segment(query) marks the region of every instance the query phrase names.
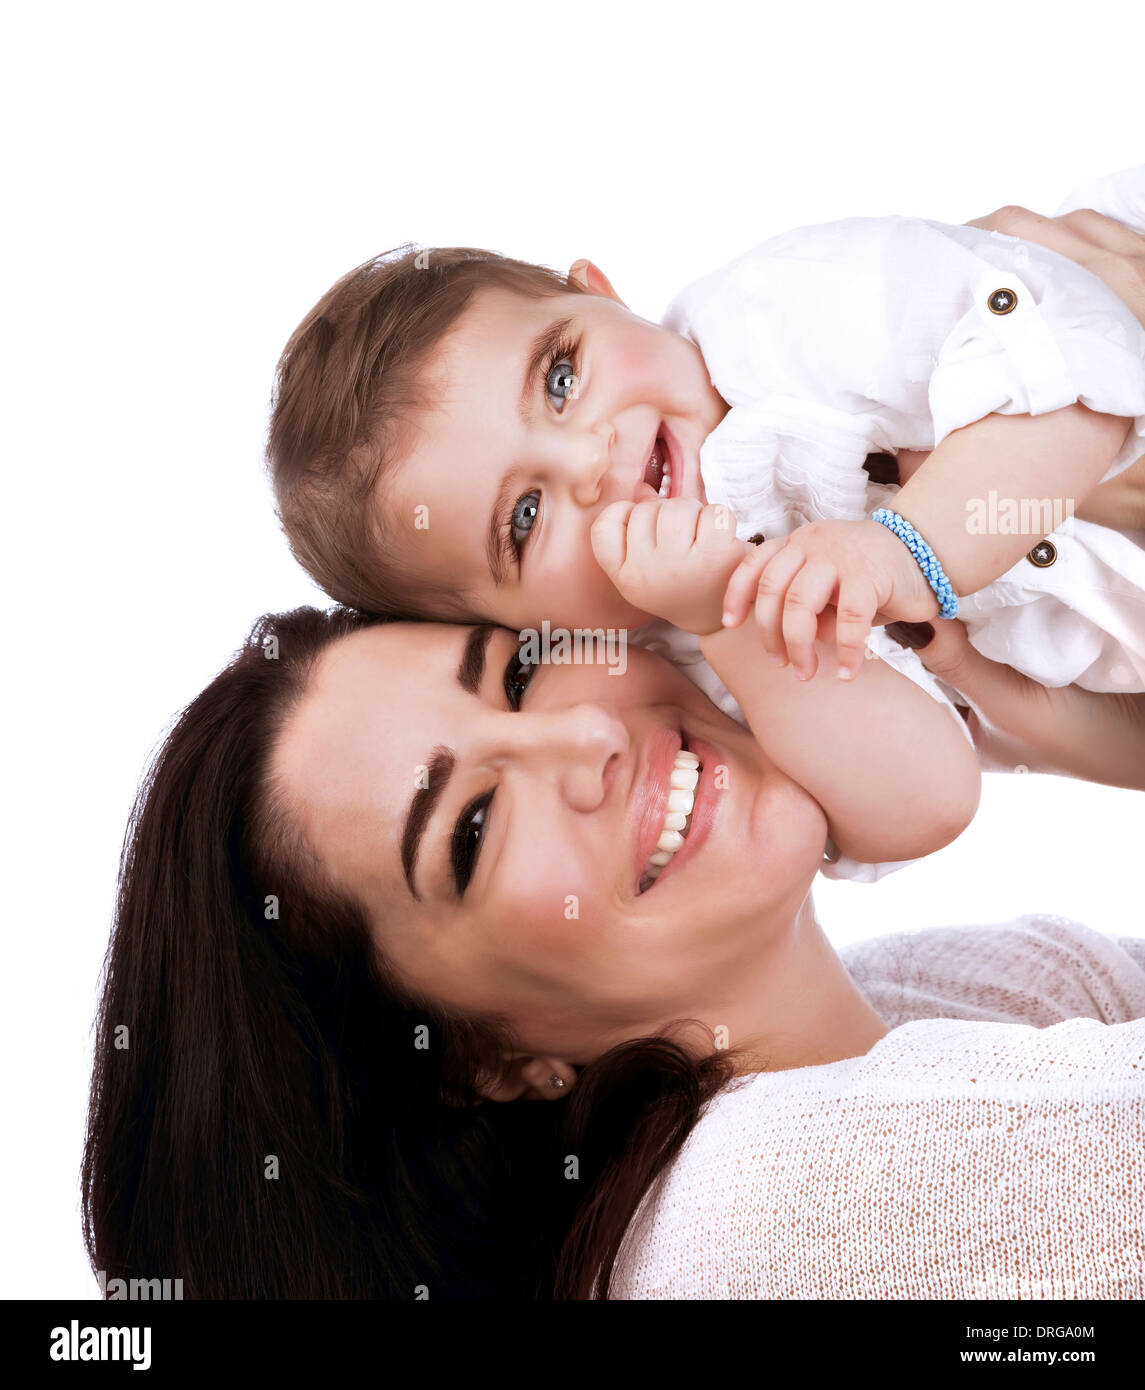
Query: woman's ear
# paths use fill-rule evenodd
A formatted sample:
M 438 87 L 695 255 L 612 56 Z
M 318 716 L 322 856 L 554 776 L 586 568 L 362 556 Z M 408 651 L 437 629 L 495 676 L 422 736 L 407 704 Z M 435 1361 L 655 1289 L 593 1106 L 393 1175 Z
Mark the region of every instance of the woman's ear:
M 506 1059 L 505 1067 L 500 1076 L 491 1078 L 487 1073 L 480 1076 L 474 1088 L 482 1098 L 497 1101 L 511 1101 L 524 1097 L 531 1100 L 544 1099 L 555 1099 L 567 1093 L 576 1080 L 576 1070 L 572 1065 L 560 1059 L 522 1054 L 516 1054 Z
M 571 264 L 567 279 L 574 282 L 588 292 L 610 298 L 623 305 L 622 301 L 603 272 L 588 259 L 580 259 Z

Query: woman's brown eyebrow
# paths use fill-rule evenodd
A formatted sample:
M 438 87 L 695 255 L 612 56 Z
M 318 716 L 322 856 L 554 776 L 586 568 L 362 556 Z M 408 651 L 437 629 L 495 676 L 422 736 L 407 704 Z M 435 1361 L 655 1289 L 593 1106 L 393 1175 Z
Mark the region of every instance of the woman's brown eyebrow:
M 406 816 L 401 843 L 401 858 L 404 875 L 411 893 L 416 900 L 422 900 L 413 880 L 422 839 L 439 801 L 447 786 L 456 762 L 453 751 L 441 744 L 435 748 L 428 765 L 425 785 L 415 790 Z M 488 644 L 495 630 L 495 625 L 485 624 L 473 628 L 466 639 L 456 674 L 457 681 L 468 693 L 477 695 L 483 678 Z
M 483 624 L 473 628 L 466 640 L 457 671 L 457 680 L 463 689 L 472 694 L 478 694 L 483 676 L 488 644 L 495 630 L 495 624 Z
M 417 858 L 424 833 L 432 817 L 437 804 L 445 790 L 455 765 L 455 757 L 451 750 L 439 745 L 434 751 L 427 769 L 425 784 L 415 791 L 408 810 L 401 842 L 401 857 L 403 870 L 410 892 L 416 900 L 421 901 L 414 879 Z

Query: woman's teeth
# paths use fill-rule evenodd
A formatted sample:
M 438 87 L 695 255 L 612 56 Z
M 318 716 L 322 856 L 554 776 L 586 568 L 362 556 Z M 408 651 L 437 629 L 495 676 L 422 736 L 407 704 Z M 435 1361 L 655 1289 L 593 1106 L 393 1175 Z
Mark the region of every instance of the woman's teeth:
M 669 781 L 669 792 L 662 831 L 655 850 L 644 867 L 639 891 L 644 892 L 655 882 L 672 858 L 683 845 L 689 829 L 700 772 L 700 760 L 688 750 L 682 750 L 676 754 Z

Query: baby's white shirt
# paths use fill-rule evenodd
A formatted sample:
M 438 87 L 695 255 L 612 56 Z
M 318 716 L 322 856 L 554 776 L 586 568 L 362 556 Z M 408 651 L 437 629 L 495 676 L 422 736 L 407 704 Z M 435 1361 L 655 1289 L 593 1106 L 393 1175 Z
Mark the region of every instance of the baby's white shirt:
M 863 468 L 869 453 L 932 449 L 952 432 L 992 413 L 1039 415 L 1079 402 L 1096 411 L 1130 417 L 1134 424 L 1104 479 L 1115 477 L 1145 452 L 1145 331 L 1124 303 L 1095 276 L 1055 252 L 1004 234 L 907 217 L 854 218 L 784 233 L 691 285 L 674 298 L 661 323 L 699 346 L 713 384 L 732 408 L 700 448 L 700 463 L 707 499 L 733 509 L 739 536 L 784 536 L 812 520 L 868 518 L 878 506 L 893 509 L 898 487 L 874 483 Z M 976 649 L 1050 687 L 1074 683 L 1099 691 L 1145 691 L 1145 532 L 1119 531 L 1062 514 L 1062 523 L 1049 533 L 1053 562 L 1039 566 L 1026 556 L 990 586 L 960 599 L 959 614 Z M 1145 234 L 1144 165 L 1084 185 L 1063 202 L 1058 213 L 1091 206 Z M 634 639 L 672 658 L 727 713 L 745 723 L 736 701 L 701 655 L 697 639 L 658 621 L 641 630 Z M 944 703 L 970 739 L 955 703 L 972 706 L 878 628 L 867 647 Z M 829 877 L 872 881 L 910 861 L 866 866 L 838 854 L 829 841 L 823 871 Z M 1004 525 L 1004 504 L 982 498 L 984 524 Z M 999 289 L 1017 299 L 1009 312 L 997 314 L 988 307 Z
M 1094 275 L 1053 251 L 1000 233 L 906 217 L 858 218 L 798 229 L 775 237 L 680 292 L 661 322 L 699 346 L 713 384 L 732 408 L 700 448 L 700 465 L 708 501 L 731 507 L 743 536 L 781 537 L 814 520 L 868 518 L 876 507 L 893 507 L 898 487 L 872 483 L 862 466 L 870 453 L 934 449 L 947 435 L 992 413 L 1042 415 L 1079 402 L 1096 411 L 1132 418 L 1133 426 L 1104 479 L 1113 478 L 1145 453 L 1145 331 L 1125 304 Z M 1076 520 L 1063 500 L 1028 498 L 1025 519 L 1053 548 L 1038 547 L 992 584 L 960 599 L 960 616 L 976 649 L 1050 687 L 1071 684 L 1101 692 L 1145 691 L 1145 535 Z M 1066 200 L 1061 209 L 1093 204 L 1145 234 L 1144 165 L 1086 186 Z M 966 524 L 1016 530 L 1023 518 L 1011 499 L 986 496 Z

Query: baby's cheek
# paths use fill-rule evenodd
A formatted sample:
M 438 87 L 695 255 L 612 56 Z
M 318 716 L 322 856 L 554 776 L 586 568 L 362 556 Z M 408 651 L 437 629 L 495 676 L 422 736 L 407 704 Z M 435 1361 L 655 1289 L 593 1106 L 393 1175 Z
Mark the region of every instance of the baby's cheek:
M 554 624 L 570 628 L 619 628 L 641 625 L 648 617 L 624 600 L 597 562 L 591 546 L 589 523 L 586 519 L 583 536 L 564 558 L 556 558 L 538 593 L 540 615 Z
M 679 340 L 666 330 L 638 322 L 614 344 L 613 368 L 622 375 L 630 391 L 635 389 L 649 401 L 656 400 L 680 370 L 675 349 Z

